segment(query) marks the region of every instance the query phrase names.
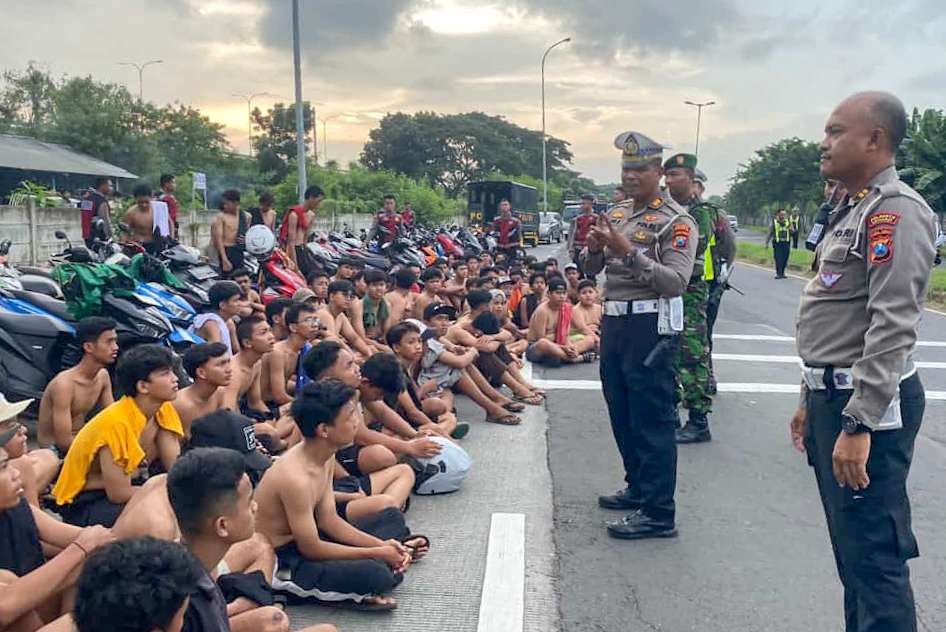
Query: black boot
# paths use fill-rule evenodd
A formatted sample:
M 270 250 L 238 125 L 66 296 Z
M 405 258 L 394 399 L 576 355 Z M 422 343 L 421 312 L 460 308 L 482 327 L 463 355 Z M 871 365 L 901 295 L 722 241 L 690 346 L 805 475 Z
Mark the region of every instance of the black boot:
M 640 505 L 636 499 L 632 498 L 630 488 L 626 488 L 609 495 L 603 495 L 598 497 L 598 502 L 599 506 L 605 509 L 622 510 L 628 510 L 633 511 L 639 509 Z
M 699 413 L 691 411 L 689 415 L 689 419 L 686 425 L 676 433 L 676 442 L 679 444 L 687 444 L 707 442 L 711 441 L 711 434 L 709 428 L 709 423 L 705 413 Z
M 711 373 L 708 380 L 708 387 L 707 391 L 709 395 L 716 395 L 718 391 L 717 388 L 717 384 L 716 380 L 715 375 Z

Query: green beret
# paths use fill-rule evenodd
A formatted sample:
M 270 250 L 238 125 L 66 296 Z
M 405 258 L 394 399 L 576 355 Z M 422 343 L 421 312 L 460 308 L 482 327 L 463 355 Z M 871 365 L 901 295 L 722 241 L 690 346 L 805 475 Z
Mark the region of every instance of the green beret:
M 694 172 L 697 164 L 697 158 L 695 155 L 686 153 L 677 153 L 666 160 L 663 164 L 663 169 L 668 170 L 674 168 L 684 168 Z

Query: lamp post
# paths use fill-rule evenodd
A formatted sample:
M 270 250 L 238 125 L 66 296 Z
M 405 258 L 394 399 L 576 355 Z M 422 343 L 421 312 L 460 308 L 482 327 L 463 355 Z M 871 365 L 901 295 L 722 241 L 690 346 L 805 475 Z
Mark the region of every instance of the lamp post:
M 118 65 L 131 66 L 137 69 L 139 81 L 139 102 L 143 101 L 143 71 L 147 66 L 157 64 L 163 63 L 163 60 L 157 59 L 159 60 L 151 60 L 140 64 L 135 62 L 118 62 Z
M 697 107 L 698 113 L 695 148 L 694 155 L 698 157 L 701 120 L 702 109 L 715 104 L 715 101 L 709 101 L 700 103 L 687 100 L 683 103 L 696 107 Z
M 251 103 L 254 98 L 265 96 L 276 96 L 266 92 L 260 92 L 249 95 L 245 95 L 240 93 L 233 93 L 232 96 L 242 98 L 247 102 L 248 120 L 248 154 L 251 158 L 253 154 L 252 141 L 252 114 Z
M 571 37 L 566 37 L 553 44 L 546 49 L 542 57 L 541 64 L 541 96 L 542 118 L 542 168 L 543 190 L 543 211 L 548 212 L 548 195 L 547 172 L 547 149 L 545 99 L 545 65 L 546 59 L 551 50 L 560 45 L 571 41 Z
M 327 165 L 329 160 L 327 140 L 327 136 L 326 125 L 327 121 L 337 119 L 340 115 L 330 115 L 332 116 L 323 117 L 321 121 L 322 125 L 323 138 L 322 143 L 324 160 Z M 317 129 L 316 132 L 317 135 Z
M 292 7 L 293 60 L 294 64 L 295 102 L 295 112 L 298 182 L 298 200 L 300 204 L 304 202 L 304 193 L 307 187 L 306 176 L 305 146 L 304 135 L 304 123 L 302 105 L 302 89 L 301 66 L 300 35 L 299 0 L 292 0 Z

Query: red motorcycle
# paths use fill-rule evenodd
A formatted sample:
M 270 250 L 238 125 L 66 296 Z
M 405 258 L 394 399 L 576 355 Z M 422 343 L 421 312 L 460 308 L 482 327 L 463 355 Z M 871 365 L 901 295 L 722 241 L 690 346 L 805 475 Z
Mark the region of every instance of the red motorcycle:
M 261 225 L 250 227 L 245 236 L 246 249 L 248 253 L 254 256 L 261 262 L 260 271 L 260 295 L 263 303 L 267 304 L 279 297 L 291 298 L 297 290 L 307 287 L 303 276 L 291 268 L 290 260 L 283 250 L 276 248 L 275 236 L 268 227 Z

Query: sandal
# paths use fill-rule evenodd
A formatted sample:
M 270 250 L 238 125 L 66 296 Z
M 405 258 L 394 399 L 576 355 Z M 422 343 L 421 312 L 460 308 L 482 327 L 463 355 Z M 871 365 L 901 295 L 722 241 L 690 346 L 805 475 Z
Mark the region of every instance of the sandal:
M 516 426 L 520 424 L 522 420 L 517 416 L 511 413 L 498 417 L 494 417 L 487 415 L 485 422 L 508 426 Z
M 395 610 L 397 607 L 397 602 L 388 602 L 384 603 L 374 602 L 367 602 L 372 597 L 365 597 L 360 603 L 350 599 L 340 601 L 330 601 L 313 598 L 307 599 L 304 603 L 309 604 L 313 604 L 325 607 L 346 610 L 369 612 L 379 612 Z
M 518 404 L 519 398 L 515 398 L 517 401 L 507 403 L 502 406 L 505 410 L 515 413 L 523 412 L 525 410 L 525 406 L 521 403 Z
M 517 402 L 521 402 L 529 405 L 536 406 L 540 405 L 544 400 L 543 396 L 536 392 L 528 396 L 514 396 L 514 398 Z
M 429 553 L 431 545 L 429 538 L 427 536 L 420 534 L 411 534 L 402 539 L 401 543 L 405 545 L 410 551 L 412 562 L 416 562 L 424 558 Z M 409 544 L 410 541 L 420 541 L 413 544 Z M 425 549 L 422 553 L 421 549 Z

